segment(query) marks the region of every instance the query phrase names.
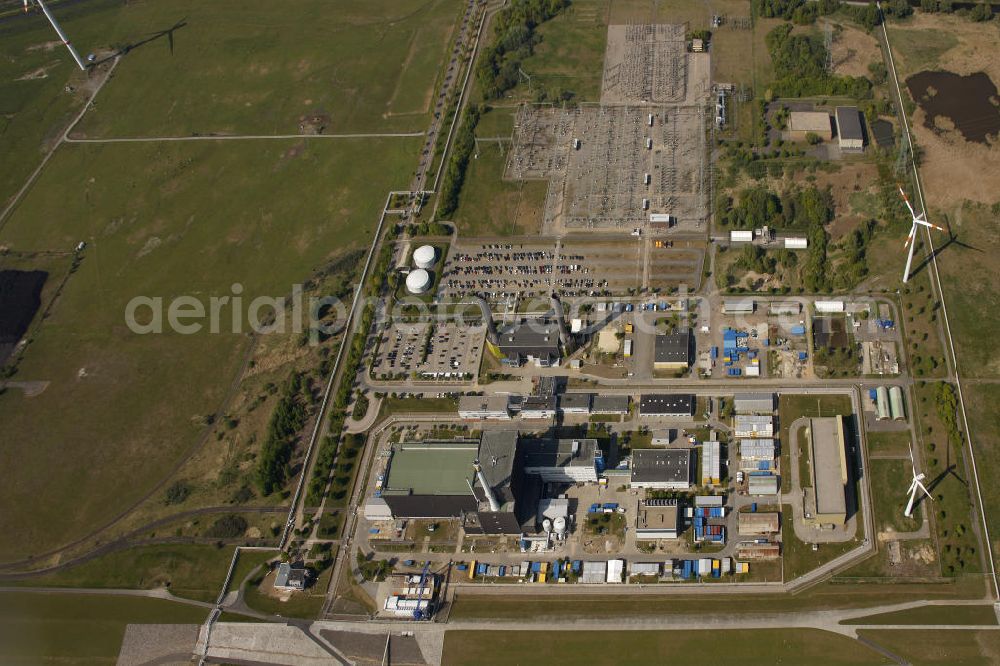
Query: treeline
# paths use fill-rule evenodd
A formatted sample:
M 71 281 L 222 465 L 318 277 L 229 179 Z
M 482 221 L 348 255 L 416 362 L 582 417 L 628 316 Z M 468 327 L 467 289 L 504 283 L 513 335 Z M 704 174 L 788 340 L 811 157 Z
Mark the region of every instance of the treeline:
M 480 117 L 480 109 L 475 106 L 469 106 L 466 110 L 459 128 L 455 136 L 449 163 L 446 169 L 442 183 L 437 215 L 441 217 L 447 217 L 453 214 L 457 208 L 461 191 L 469 161 L 475 147 L 475 130 Z
M 538 38 L 535 32 L 536 27 L 554 16 L 570 4 L 568 0 L 513 0 L 508 7 L 494 16 L 494 39 L 482 53 L 477 67 L 476 78 L 485 99 L 496 99 L 517 85 L 521 62 L 531 54 Z
M 307 411 L 301 395 L 305 385 L 302 375 L 296 371 L 285 385 L 283 393 L 269 421 L 266 437 L 257 461 L 257 484 L 263 496 L 267 496 L 283 485 L 286 479 L 295 436 L 304 426 L 307 416 Z
M 347 467 L 347 462 L 356 456 L 362 443 L 352 452 L 352 446 L 344 447 L 342 435 L 347 408 L 363 355 L 367 332 L 371 329 L 375 314 L 373 305 L 368 303 L 362 312 L 357 332 L 350 342 L 350 347 L 346 353 L 341 380 L 331 398 L 329 433 L 320 443 L 312 474 L 307 487 L 306 505 L 316 506 L 320 502 L 339 450 L 344 459 L 338 467 L 341 474 L 333 480 L 347 475 L 349 479 L 353 461 Z M 373 293 L 394 292 L 398 274 L 390 270 L 394 247 L 391 241 L 394 233 L 387 233 L 386 240 L 375 262 L 371 276 Z M 339 500 L 346 494 L 346 482 L 334 494 L 340 494 Z
M 792 34 L 792 25 L 784 24 L 776 27 L 766 36 L 766 44 L 771 57 L 775 72 L 774 92 L 780 96 L 795 97 L 827 95 L 846 96 L 861 100 L 871 96 L 871 82 L 863 77 L 834 76 L 826 71 L 827 49 L 818 37 L 804 34 Z
M 757 15 L 766 18 L 781 18 L 802 25 L 813 24 L 819 16 L 832 14 L 842 7 L 842 3 L 838 0 L 821 0 L 814 2 L 807 0 L 754 0 L 753 5 L 754 10 Z
M 953 385 L 946 382 L 938 382 L 935 391 L 935 398 L 937 414 L 948 435 L 950 443 L 960 448 L 963 442 L 957 414 L 957 395 Z

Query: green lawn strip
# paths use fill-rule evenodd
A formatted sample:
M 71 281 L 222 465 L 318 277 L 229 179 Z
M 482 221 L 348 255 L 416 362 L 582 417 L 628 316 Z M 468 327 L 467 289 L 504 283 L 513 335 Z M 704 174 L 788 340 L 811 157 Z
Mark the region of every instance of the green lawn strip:
M 20 586 L 144 589 L 150 589 L 167 586 L 177 596 L 208 602 L 215 602 L 225 580 L 233 554 L 233 547 L 219 548 L 213 545 L 182 544 L 143 546 L 104 555 L 77 566 L 42 576 L 19 581 Z
M 78 664 L 114 664 L 118 656 L 126 626 L 131 623 L 186 624 L 200 624 L 206 620 L 207 612 L 205 608 L 165 600 L 134 597 L 64 593 L 54 594 L 44 593 L 0 593 L 0 662 L 11 664 L 69 663 Z
M 597 666 L 608 665 L 663 663 L 664 655 L 669 655 L 670 664 L 704 664 L 710 652 L 712 663 L 738 664 L 765 663 L 806 663 L 822 666 L 853 664 L 885 664 L 891 662 L 859 642 L 831 633 L 815 630 L 758 629 L 754 630 L 628 631 L 551 632 L 542 630 L 514 632 L 449 630 L 445 635 L 443 664 L 447 666 L 519 664 L 529 666 L 556 663 L 585 663 Z
M 929 605 L 900 611 L 869 615 L 849 620 L 842 621 L 841 624 L 856 625 L 889 625 L 900 624 L 933 625 L 937 624 L 948 625 L 997 625 L 996 613 L 992 605 Z
M 923 666 L 986 666 L 997 663 L 1000 653 L 1000 632 L 993 630 L 949 630 L 945 631 L 864 629 L 859 631 L 859 635 L 903 658 L 906 662 Z

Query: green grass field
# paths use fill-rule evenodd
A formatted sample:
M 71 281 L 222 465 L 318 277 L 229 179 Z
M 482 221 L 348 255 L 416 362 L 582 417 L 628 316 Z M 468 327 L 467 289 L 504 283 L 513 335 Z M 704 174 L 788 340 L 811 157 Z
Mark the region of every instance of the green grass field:
M 764 630 L 697 631 L 551 632 L 448 631 L 445 635 L 443 662 L 445 666 L 517 664 L 521 666 L 538 666 L 555 663 L 586 663 L 594 666 L 662 663 L 701 665 L 707 662 L 722 664 L 806 663 L 822 666 L 849 664 L 883 664 L 891 662 L 857 641 L 820 630 Z
M 1000 402 L 1000 385 L 996 384 L 964 385 L 964 391 L 970 423 L 970 428 L 980 482 L 980 487 L 984 509 L 993 543 L 994 558 L 1000 557 L 1000 489 L 997 484 L 992 482 L 1000 472 L 1000 415 L 996 407 Z M 999 558 L 996 566 L 1000 566 Z
M 959 630 L 937 631 L 913 630 L 884 630 L 867 629 L 859 631 L 859 635 L 863 636 L 901 656 L 909 663 L 921 666 L 988 666 L 1000 662 L 1000 632 L 993 630 Z
M 65 27 L 83 48 L 130 44 L 183 22 L 174 32 L 172 51 L 166 36 L 135 47 L 119 65 L 114 82 L 103 90 L 97 107 L 79 128 L 87 136 L 189 135 L 193 133 L 299 133 L 299 123 L 305 116 L 326 116 L 326 132 L 376 132 L 421 131 L 426 127 L 438 73 L 462 4 L 459 0 L 342 0 L 334 5 L 318 0 L 306 0 L 292 7 L 255 0 L 223 0 L 207 4 L 184 0 L 168 3 L 140 3 L 89 14 L 66 22 Z
M 857 537 L 847 542 L 837 543 L 819 544 L 817 551 L 813 551 L 811 545 L 801 541 L 795 534 L 792 523 L 793 519 L 791 506 L 786 504 L 781 510 L 782 564 L 784 580 L 789 581 L 802 575 L 836 558 L 860 545 L 861 539 Z
M 219 548 L 212 545 L 155 545 L 135 548 L 105 555 L 73 568 L 19 582 L 24 586 L 139 589 L 166 587 L 176 596 L 214 603 L 220 591 L 231 563 L 234 547 Z M 241 562 L 255 560 L 251 557 L 241 558 Z
M 867 468 L 870 476 L 868 480 L 873 499 L 875 524 L 877 531 L 883 531 L 889 529 L 896 532 L 907 532 L 917 530 L 922 525 L 920 508 L 915 509 L 913 516 L 908 519 L 903 514 L 908 497 L 905 491 L 905 481 L 910 474 L 910 459 L 901 460 L 893 459 L 871 459 Z M 924 506 L 929 511 L 933 511 L 932 507 Z
M 207 617 L 206 609 L 163 600 L 134 597 L 118 597 L 107 595 L 25 593 L 0 593 L 0 662 L 7 664 L 69 663 L 76 664 L 114 664 L 117 659 L 126 627 L 130 623 L 201 624 Z
M 22 470 L 0 490 L 4 502 L 31 503 L 32 512 L 4 512 L 0 529 L 20 536 L 0 546 L 0 558 L 9 559 L 37 553 L 78 537 L 141 497 L 199 440 L 203 415 L 214 413 L 235 377 L 248 342 L 246 335 L 228 333 L 228 318 L 221 324 L 222 333 L 136 335 L 125 326 L 125 306 L 134 296 L 171 297 L 189 294 L 206 303 L 209 296 L 230 295 L 233 282 L 243 284 L 245 304 L 255 295 L 283 296 L 326 260 L 369 243 L 386 190 L 405 185 L 418 140 L 393 138 L 304 145 L 300 142 L 88 145 L 62 148 L 0 234 L 0 242 L 17 250 L 68 249 L 81 239 L 89 242 L 83 262 L 25 354 L 16 378 L 51 380 L 45 392 L 30 400 L 11 390 L 0 396 L 0 417 L 12 437 L 0 454 L 2 466 Z M 119 483 L 126 469 L 130 483 Z M 32 500 L 45 492 L 46 502 Z
M 972 625 L 997 625 L 997 614 L 991 605 L 930 605 L 905 610 L 871 615 L 847 621 L 843 621 L 842 624 L 860 625 L 891 624 L 929 624 Z
M 466 237 L 483 235 L 496 236 L 525 235 L 537 234 L 541 224 L 548 181 L 506 181 L 502 179 L 506 157 L 498 143 L 481 143 L 477 158 L 471 159 L 461 193 L 459 206 L 452 217 L 461 235 Z
M 293 593 L 288 601 L 282 601 L 261 592 L 258 586 L 264 576 L 260 575 L 250 580 L 244 588 L 244 599 L 249 607 L 260 612 L 296 618 L 311 619 L 316 619 L 322 608 L 332 573 L 332 568 L 328 568 L 320 574 L 316 581 L 306 590 Z
M 868 450 L 870 455 L 877 454 L 907 456 L 912 440 L 910 431 L 890 432 L 868 432 L 867 435 Z

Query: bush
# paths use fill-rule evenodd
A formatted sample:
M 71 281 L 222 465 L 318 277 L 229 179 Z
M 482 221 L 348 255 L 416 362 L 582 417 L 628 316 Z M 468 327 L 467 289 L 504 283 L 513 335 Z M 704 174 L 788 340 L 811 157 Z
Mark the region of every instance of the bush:
M 183 481 L 177 481 L 168 487 L 165 493 L 164 504 L 171 505 L 183 503 L 190 495 L 191 489 L 190 485 Z
M 206 530 L 205 535 L 212 538 L 234 538 L 242 536 L 246 531 L 248 527 L 248 523 L 243 517 L 233 514 L 228 514 L 219 518 Z

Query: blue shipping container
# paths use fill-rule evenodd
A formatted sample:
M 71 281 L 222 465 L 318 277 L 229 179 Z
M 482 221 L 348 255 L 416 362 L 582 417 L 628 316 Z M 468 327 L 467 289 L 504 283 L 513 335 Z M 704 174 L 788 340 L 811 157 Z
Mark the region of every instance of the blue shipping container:
M 802 351 L 804 352 L 799 352 L 799 357 L 798 355 L 799 360 L 806 360 L 808 356 L 807 357 L 807 352 Z
M 532 562 L 530 567 L 531 571 L 531 572 L 536 573 L 540 572 L 541 568 L 541 563 L 539 562 Z
M 718 357 L 719 353 L 719 349 L 716 345 L 711 348 L 711 357 L 712 359 L 716 359 Z
M 805 335 L 805 327 L 802 325 L 796 325 L 790 328 L 791 334 L 796 335 Z

